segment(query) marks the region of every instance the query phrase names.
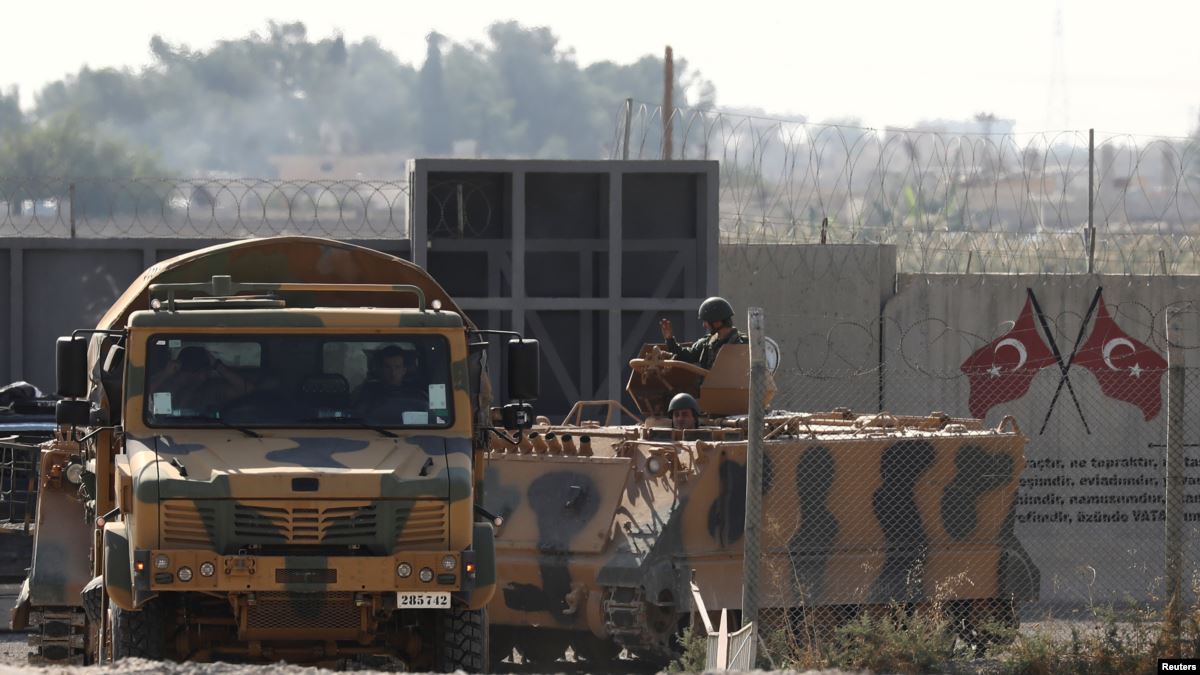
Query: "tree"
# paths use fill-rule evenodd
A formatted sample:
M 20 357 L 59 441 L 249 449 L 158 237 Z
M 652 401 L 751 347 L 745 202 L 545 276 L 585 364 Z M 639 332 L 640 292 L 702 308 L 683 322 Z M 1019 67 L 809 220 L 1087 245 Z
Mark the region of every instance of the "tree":
M 157 35 L 149 41 L 154 63 L 143 69 L 86 69 L 43 88 L 23 124 L 40 123 L 60 115 L 74 115 L 82 125 L 130 146 L 151 148 L 173 172 L 272 176 L 272 156 L 353 153 L 448 154 L 455 139 L 474 140 L 482 155 L 590 158 L 608 155 L 605 146 L 612 141 L 620 102 L 629 97 L 654 102 L 661 93 L 662 59 L 649 55 L 629 65 L 603 61 L 582 68 L 549 28 L 506 22 L 491 25 L 486 43 L 455 43 L 434 32 L 428 36 L 426 60 L 420 69 L 402 62 L 370 38 L 351 43 L 338 34 L 316 40 L 302 23 L 270 23 L 265 30 L 196 50 Z M 677 61 L 676 102 L 687 105 L 686 93 L 695 91 L 701 105 L 710 105 L 714 95 L 711 83 L 687 72 L 684 60 Z M 5 124 L 5 99 L 0 98 L 0 124 Z
M 19 90 L 14 85 L 6 92 L 0 89 L 0 134 L 20 129 L 23 125 L 24 120 L 19 101 Z
M 149 184 L 141 186 L 129 181 L 114 180 L 163 176 L 165 170 L 143 149 L 95 133 L 83 124 L 77 115 L 62 114 L 38 124 L 5 132 L 0 139 L 0 199 L 18 207 L 25 201 L 64 200 L 69 193 L 68 184 L 74 180 L 77 184 L 74 200 L 75 214 L 102 215 L 136 209 L 154 209 L 161 201 L 160 191 Z

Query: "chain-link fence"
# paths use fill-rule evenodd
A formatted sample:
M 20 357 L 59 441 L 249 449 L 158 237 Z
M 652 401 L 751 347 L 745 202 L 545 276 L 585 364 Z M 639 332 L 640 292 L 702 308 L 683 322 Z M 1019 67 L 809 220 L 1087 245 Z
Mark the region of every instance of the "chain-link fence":
M 286 234 L 305 234 L 347 239 L 406 238 L 409 189 L 407 181 L 332 180 L 328 181 L 286 181 L 255 179 L 93 178 L 0 177 L 0 236 L 84 238 L 168 237 L 217 239 Z
M 706 109 L 677 108 L 666 113 L 658 105 L 629 102 L 618 110 L 614 158 L 665 159 L 664 128 L 670 128 L 672 159 L 718 159 L 721 163 L 720 213 L 723 242 L 874 243 L 898 246 L 900 271 L 940 273 L 986 272 L 1025 273 L 1193 274 L 1200 270 L 1200 243 L 1193 234 L 1200 221 L 1200 145 L 1195 138 L 1151 137 L 1108 132 L 1068 131 L 1010 133 L 1011 123 L 988 117 L 939 129 L 870 128 L 783 119 Z
M 1200 331 L 1184 330 L 1166 342 L 1167 311 L 1155 313 L 1153 326 L 1136 327 L 1126 302 L 1106 304 L 1098 289 L 1090 308 L 1077 314 L 1048 313 L 1032 290 L 1022 311 L 992 334 L 975 334 L 969 317 L 930 318 L 902 327 L 888 321 L 855 327 L 851 334 L 868 337 L 870 344 L 838 347 L 836 337 L 850 329 L 841 317 L 766 314 L 766 333 L 802 318 L 815 332 L 826 325 L 828 342 L 778 334 L 781 354 L 771 382 L 756 383 L 770 401 L 763 414 L 762 563 L 745 566 L 747 593 L 756 593 L 763 647 L 777 658 L 810 650 L 867 617 L 901 617 L 904 631 L 936 629 L 974 646 L 1012 638 L 1018 624 L 1063 622 L 1060 632 L 1069 635 L 1074 621 L 1096 621 L 1102 612 L 1116 611 L 1117 626 L 1129 627 L 1121 612 L 1161 618 L 1176 583 L 1181 614 L 1195 613 L 1200 579 L 1200 367 Z M 1177 475 L 1175 506 L 1169 507 L 1168 475 Z M 1188 625 L 1176 622 L 1163 634 L 1178 638 Z M 1173 387 L 1167 356 L 1176 364 Z

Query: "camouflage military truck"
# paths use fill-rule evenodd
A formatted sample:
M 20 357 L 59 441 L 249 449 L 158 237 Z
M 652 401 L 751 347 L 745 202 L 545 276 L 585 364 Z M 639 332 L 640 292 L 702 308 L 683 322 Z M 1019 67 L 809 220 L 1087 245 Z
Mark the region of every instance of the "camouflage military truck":
M 33 662 L 94 662 L 125 657 L 188 660 L 278 660 L 333 664 L 357 661 L 442 671 L 486 669 L 487 604 L 496 587 L 492 527 L 476 502 L 491 408 L 483 336 L 428 274 L 408 262 L 368 249 L 304 236 L 240 241 L 189 253 L 152 266 L 117 300 L 95 329 L 78 330 L 58 343 L 58 403 L 56 439 L 41 445 L 39 502 L 33 563 L 12 623 L 32 629 Z M 536 363 L 536 342 L 515 340 L 508 345 L 511 364 Z M 534 378 L 509 377 L 510 395 L 535 398 Z M 504 409 L 509 416 L 528 407 L 515 403 Z
M 484 506 L 504 519 L 496 538 L 500 588 L 489 606 L 494 662 L 518 650 L 527 661 L 547 663 L 561 656 L 568 644 L 582 657 L 611 658 L 623 649 L 653 662 L 665 660 L 677 645 L 675 637 L 697 607 L 692 582 L 708 611 L 741 607 L 747 434 L 748 345 L 725 345 L 710 371 L 666 358 L 657 345 L 647 345 L 634 361 L 628 388 L 643 421 L 622 427 L 620 419 L 640 417 L 611 401 L 582 401 L 561 424 L 540 423 L 512 440 L 493 439 L 485 477 Z M 1038 572 L 1014 535 L 1013 504 L 1024 461 L 1024 437 L 1009 419 L 997 429 L 985 429 L 979 420 L 929 416 L 858 415 L 841 410 L 808 414 L 771 411 L 765 421 L 761 586 L 762 616 L 776 619 L 763 631 L 827 629 L 867 608 L 938 602 L 951 612 L 964 636 L 986 636 L 982 628 L 995 621 L 1015 623 L 1015 606 L 1038 592 Z M 699 428 L 675 430 L 666 414 L 669 400 L 679 391 L 694 394 L 702 412 Z

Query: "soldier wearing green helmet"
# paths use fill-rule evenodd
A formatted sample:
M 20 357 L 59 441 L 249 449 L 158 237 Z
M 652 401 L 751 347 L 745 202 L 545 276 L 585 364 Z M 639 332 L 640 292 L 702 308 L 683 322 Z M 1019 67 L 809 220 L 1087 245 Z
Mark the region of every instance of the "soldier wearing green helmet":
M 701 304 L 698 311 L 698 317 L 710 335 L 696 341 L 687 347 L 682 347 L 675 338 L 671 322 L 664 317 L 660 322 L 660 329 L 668 351 L 674 355 L 673 359 L 698 365 L 710 370 L 719 350 L 726 344 L 744 344 L 748 341 L 733 325 L 733 308 L 728 301 L 720 297 L 710 297 Z
M 698 403 L 694 397 L 687 393 L 679 393 L 672 398 L 668 407 L 668 413 L 672 420 L 672 428 L 677 430 L 696 429 L 699 425 L 699 408 Z

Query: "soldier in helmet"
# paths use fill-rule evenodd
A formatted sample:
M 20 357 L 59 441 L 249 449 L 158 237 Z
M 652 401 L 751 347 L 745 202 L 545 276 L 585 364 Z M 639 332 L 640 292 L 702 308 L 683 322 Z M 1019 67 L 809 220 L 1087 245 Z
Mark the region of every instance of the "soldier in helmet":
M 663 318 L 660 323 L 660 329 L 668 351 L 674 355 L 674 359 L 698 365 L 710 370 L 719 351 L 725 344 L 745 344 L 748 340 L 732 325 L 733 309 L 728 301 L 720 297 L 710 297 L 701 304 L 698 313 L 698 317 L 709 334 L 684 348 L 676 341 L 671 323 L 668 319 Z
M 668 407 L 668 413 L 672 419 L 672 428 L 677 430 L 696 429 L 699 425 L 699 408 L 696 399 L 688 393 L 679 393 L 672 398 Z

